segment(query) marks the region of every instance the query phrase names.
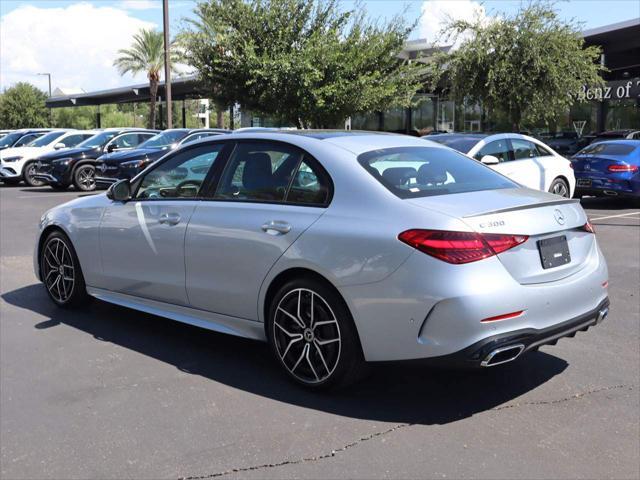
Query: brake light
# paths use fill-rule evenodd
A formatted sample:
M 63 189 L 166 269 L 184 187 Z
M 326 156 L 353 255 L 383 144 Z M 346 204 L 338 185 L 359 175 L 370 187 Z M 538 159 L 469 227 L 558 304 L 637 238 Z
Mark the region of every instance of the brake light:
M 634 173 L 638 171 L 639 167 L 637 165 L 617 164 L 612 164 L 607 167 L 607 171 L 617 173 L 626 172 L 630 172 Z
M 587 232 L 590 233 L 595 234 L 595 230 L 593 225 L 591 224 L 589 220 L 586 221 L 588 222 L 584 224 L 581 228 L 582 230 Z
M 431 256 L 452 264 L 464 264 L 480 260 L 498 254 L 514 247 L 526 241 L 529 236 L 519 235 L 509 235 L 468 232 L 410 229 L 399 234 L 398 239 L 403 242 Z

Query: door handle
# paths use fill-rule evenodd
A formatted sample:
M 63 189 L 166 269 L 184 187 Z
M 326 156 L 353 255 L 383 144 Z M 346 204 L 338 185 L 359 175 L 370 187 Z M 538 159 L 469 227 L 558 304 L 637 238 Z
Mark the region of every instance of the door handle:
M 177 213 L 163 213 L 165 214 L 161 214 L 158 220 L 159 224 L 175 225 L 179 223 L 181 218 L 179 214 Z
M 276 221 L 271 221 L 264 223 L 261 227 L 262 230 L 267 233 L 273 235 L 280 234 L 284 234 L 288 233 L 291 229 L 291 225 L 285 221 L 281 221 L 275 220 Z

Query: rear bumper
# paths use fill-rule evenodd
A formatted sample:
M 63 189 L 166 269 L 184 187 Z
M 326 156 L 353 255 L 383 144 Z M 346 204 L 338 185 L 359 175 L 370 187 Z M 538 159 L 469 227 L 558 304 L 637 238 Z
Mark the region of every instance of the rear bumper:
M 540 329 L 528 328 L 488 337 L 462 350 L 448 355 L 426 359 L 425 363 L 435 365 L 464 368 L 490 367 L 516 359 L 526 352 L 536 350 L 543 345 L 555 345 L 559 339 L 567 337 L 574 337 L 577 332 L 584 331 L 602 322 L 607 316 L 610 303 L 607 297 L 594 309 L 569 320 L 547 328 Z M 491 353 L 506 351 L 513 348 L 513 358 L 504 361 Z
M 534 284 L 520 284 L 508 272 L 498 258 L 494 257 L 468 264 L 453 266 L 416 251 L 398 270 L 381 282 L 363 285 L 343 286 L 339 288 L 352 313 L 359 335 L 365 359 L 370 362 L 427 359 L 473 353 L 486 344 L 496 345 L 497 340 L 513 340 L 524 334 L 532 337 L 523 344 L 526 349 L 530 349 L 536 338 L 567 327 L 566 322 L 593 315 L 607 299 L 608 270 L 603 256 L 596 243 L 579 271 L 558 280 Z M 482 320 L 511 313 L 523 312 L 512 318 L 487 322 Z

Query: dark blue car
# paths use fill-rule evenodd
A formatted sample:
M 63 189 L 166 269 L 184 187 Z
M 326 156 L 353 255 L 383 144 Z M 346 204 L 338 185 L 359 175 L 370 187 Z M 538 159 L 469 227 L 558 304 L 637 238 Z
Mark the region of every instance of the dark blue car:
M 576 154 L 571 160 L 576 180 L 575 196 L 579 197 L 584 195 L 605 196 L 618 196 L 640 198 L 640 140 L 611 140 L 589 145 Z

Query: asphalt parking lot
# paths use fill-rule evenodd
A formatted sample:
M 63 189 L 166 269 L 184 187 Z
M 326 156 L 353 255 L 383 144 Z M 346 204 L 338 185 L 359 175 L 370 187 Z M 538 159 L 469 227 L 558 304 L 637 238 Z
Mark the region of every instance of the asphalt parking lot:
M 610 267 L 611 314 L 603 324 L 504 367 L 466 373 L 391 366 L 377 367 L 365 381 L 341 393 L 310 394 L 290 384 L 271 360 L 266 345 L 206 331 L 96 301 L 85 311 L 65 311 L 55 308 L 33 274 L 31 255 L 38 221 L 44 210 L 80 195 L 75 191 L 55 192 L 48 188 L 0 187 L 0 475 L 3 479 L 70 478 L 499 478 L 640 478 L 640 210 L 616 199 L 583 199 Z

